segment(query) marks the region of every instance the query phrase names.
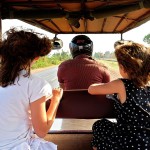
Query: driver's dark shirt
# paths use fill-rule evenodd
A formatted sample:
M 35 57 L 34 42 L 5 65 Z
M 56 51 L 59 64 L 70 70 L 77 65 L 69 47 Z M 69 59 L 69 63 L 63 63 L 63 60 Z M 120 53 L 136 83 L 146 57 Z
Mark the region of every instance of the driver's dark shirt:
M 58 74 L 57 72 L 59 84 L 60 83 L 63 83 L 65 88 L 64 88 L 65 90 L 76 89 L 87 89 L 91 84 L 96 83 L 106 83 L 110 81 L 110 76 L 109 72 L 105 66 L 92 59 L 91 57 L 84 54 L 81 55 L 77 56 L 73 59 L 68 60 L 61 63 L 58 68 Z

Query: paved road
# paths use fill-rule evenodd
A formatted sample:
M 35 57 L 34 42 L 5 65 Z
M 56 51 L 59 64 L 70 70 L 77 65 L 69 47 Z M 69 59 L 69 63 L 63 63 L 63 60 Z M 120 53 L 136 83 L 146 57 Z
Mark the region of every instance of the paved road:
M 57 75 L 58 66 L 53 66 L 55 67 L 48 68 L 44 70 L 38 71 L 40 72 L 35 72 L 36 75 L 46 80 L 51 84 L 52 88 L 55 88 L 59 86 Z

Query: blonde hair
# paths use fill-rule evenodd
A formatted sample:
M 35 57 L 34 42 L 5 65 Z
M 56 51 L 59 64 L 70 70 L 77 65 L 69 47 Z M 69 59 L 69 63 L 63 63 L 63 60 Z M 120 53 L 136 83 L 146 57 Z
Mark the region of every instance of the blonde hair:
M 118 63 L 122 65 L 127 73 L 129 77 L 134 83 L 135 85 L 139 87 L 143 87 L 147 85 L 150 80 L 150 49 L 141 44 L 130 41 L 126 41 L 124 42 L 122 41 L 121 43 L 117 42 L 115 44 L 115 53 Z

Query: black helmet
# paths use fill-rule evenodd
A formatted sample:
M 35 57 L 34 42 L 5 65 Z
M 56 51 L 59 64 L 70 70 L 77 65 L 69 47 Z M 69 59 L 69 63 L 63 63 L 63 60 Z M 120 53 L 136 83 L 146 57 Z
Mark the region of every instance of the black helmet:
M 75 36 L 72 40 L 69 45 L 70 51 L 73 58 L 77 56 L 78 55 L 82 54 L 86 54 L 90 56 L 92 56 L 93 48 L 93 43 L 90 38 L 84 35 L 79 35 Z

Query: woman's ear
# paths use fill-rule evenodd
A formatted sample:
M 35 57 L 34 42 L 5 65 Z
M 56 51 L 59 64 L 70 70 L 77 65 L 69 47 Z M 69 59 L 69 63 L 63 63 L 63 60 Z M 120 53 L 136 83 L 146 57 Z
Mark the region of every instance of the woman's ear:
M 123 70 L 124 70 L 124 68 L 122 64 L 119 64 L 119 68 Z
M 32 66 L 39 58 L 40 57 L 38 57 L 34 58 L 34 59 L 31 63 Z
M 121 63 L 120 65 L 119 63 L 119 70 L 124 73 L 126 73 L 126 71 Z
M 37 57 L 33 60 L 37 61 L 39 58 L 40 57 Z

